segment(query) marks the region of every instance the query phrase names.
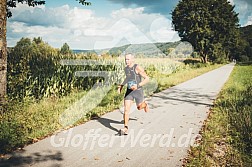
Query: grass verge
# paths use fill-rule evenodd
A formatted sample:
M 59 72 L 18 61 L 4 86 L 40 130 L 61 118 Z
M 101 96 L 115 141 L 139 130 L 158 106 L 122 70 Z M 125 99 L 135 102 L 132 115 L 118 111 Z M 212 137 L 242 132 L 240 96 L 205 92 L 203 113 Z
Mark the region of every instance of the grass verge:
M 212 108 L 208 119 L 205 123 L 201 131 L 202 139 L 197 147 L 191 147 L 188 158 L 185 161 L 184 166 L 203 166 L 207 167 L 214 166 L 240 166 L 249 167 L 252 163 L 252 98 L 252 68 L 251 64 L 237 64 L 235 67 L 228 81 L 220 93 L 213 108 Z

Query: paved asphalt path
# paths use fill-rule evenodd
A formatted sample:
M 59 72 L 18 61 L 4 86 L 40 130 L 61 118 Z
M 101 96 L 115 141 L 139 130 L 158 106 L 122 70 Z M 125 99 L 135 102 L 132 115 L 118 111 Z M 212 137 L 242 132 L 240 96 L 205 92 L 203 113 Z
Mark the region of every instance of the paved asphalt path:
M 129 135 L 125 136 L 118 135 L 118 129 L 123 128 L 122 113 L 116 110 L 105 115 L 98 119 L 92 120 L 84 124 L 59 133 L 31 145 L 25 147 L 24 150 L 11 154 L 9 160 L 0 160 L 0 166 L 22 166 L 45 167 L 96 167 L 107 166 L 111 167 L 118 166 L 152 166 L 168 166 L 170 167 L 182 165 L 182 159 L 187 156 L 187 151 L 194 142 L 194 138 L 201 138 L 198 134 L 203 123 L 206 119 L 209 112 L 209 108 L 213 105 L 213 101 L 227 80 L 235 64 L 229 64 L 205 74 L 156 94 L 151 97 L 148 101 L 150 105 L 150 112 L 146 113 L 143 111 L 135 111 L 130 114 Z

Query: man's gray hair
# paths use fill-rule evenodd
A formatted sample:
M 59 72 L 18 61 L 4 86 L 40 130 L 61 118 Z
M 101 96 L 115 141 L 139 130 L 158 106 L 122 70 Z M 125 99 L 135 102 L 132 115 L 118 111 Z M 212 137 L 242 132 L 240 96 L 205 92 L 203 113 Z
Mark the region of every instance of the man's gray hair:
M 132 53 L 126 53 L 125 56 L 127 55 L 131 55 L 132 59 L 133 58 L 136 56 Z

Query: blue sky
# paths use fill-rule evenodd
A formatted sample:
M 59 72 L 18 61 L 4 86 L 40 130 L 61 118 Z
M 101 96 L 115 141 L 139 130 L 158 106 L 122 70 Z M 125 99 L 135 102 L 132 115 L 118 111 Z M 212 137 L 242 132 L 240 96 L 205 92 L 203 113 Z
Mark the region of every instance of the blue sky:
M 28 38 L 40 37 L 54 47 L 59 48 L 66 42 L 70 45 L 71 49 L 93 49 L 108 48 L 125 44 L 132 43 L 168 42 L 176 41 L 180 40 L 176 32 L 172 30 L 170 13 L 175 7 L 179 0 L 155 0 L 151 1 L 143 0 L 90 0 L 93 4 L 90 6 L 82 6 L 77 0 L 46 0 L 46 5 L 33 8 L 20 4 L 16 8 L 12 9 L 13 17 L 7 20 L 7 40 L 8 46 L 15 46 L 17 41 L 18 41 L 23 37 L 30 37 Z M 249 25 L 252 24 L 252 0 L 230 0 L 230 2 L 236 6 L 235 9 L 239 16 L 241 26 Z
M 78 1 L 74 0 L 47 0 L 45 6 L 50 8 L 51 7 L 57 7 L 62 6 L 66 4 L 73 8 L 73 7 L 77 7 L 83 9 L 88 9 L 92 10 L 99 16 L 105 16 L 109 14 L 108 10 L 109 11 L 116 10 L 123 8 L 123 5 L 121 4 L 117 4 L 112 2 L 108 0 L 92 0 L 88 2 L 92 2 L 92 6 L 85 6 L 81 5 Z

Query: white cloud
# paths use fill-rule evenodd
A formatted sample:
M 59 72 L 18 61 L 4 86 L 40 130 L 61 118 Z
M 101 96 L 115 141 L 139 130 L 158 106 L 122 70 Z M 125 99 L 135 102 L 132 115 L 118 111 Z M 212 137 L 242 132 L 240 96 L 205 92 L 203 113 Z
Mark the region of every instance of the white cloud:
M 234 0 L 227 0 L 233 5 L 234 5 Z
M 249 15 L 247 22 L 244 26 L 252 25 L 252 14 L 250 17 Z
M 143 15 L 144 7 L 139 7 L 141 8 L 134 8 L 136 9 L 130 8 L 123 8 L 119 10 L 114 11 L 113 10 L 111 14 L 112 18 L 116 19 L 125 18 L 130 18 L 135 19 L 135 16 Z
M 240 14 L 237 16 L 239 17 L 241 26 L 245 26 L 248 21 L 250 15 L 251 16 L 252 14 L 251 12 L 252 10 L 251 2 L 248 2 L 251 0 L 247 1 L 249 0 L 233 0 L 233 4 L 235 5 L 235 11 Z
M 51 45 L 55 47 L 61 47 L 64 42 L 68 43 L 72 49 L 94 49 L 94 47 L 104 48 L 113 47 L 119 44 L 123 38 L 132 43 L 159 42 L 167 42 L 170 40 L 180 40 L 176 34 L 171 28 L 171 21 L 159 14 L 148 14 L 144 13 L 144 8 L 123 8 L 112 12 L 109 18 L 95 16 L 94 11 L 86 9 L 75 8 L 71 8 L 67 5 L 55 8 L 47 8 L 44 6 L 30 8 L 25 5 L 19 5 L 12 10 L 14 17 L 8 20 L 7 37 L 8 46 L 14 46 L 21 37 L 29 37 L 31 38 L 40 36 L 43 40 L 48 42 Z
M 166 19 L 168 18 L 161 17 L 153 21 L 150 30 L 150 34 L 152 38 L 156 41 L 161 42 L 173 41 L 177 41 L 180 40 L 180 39 L 177 34 L 178 33 L 172 30 L 171 20 Z

